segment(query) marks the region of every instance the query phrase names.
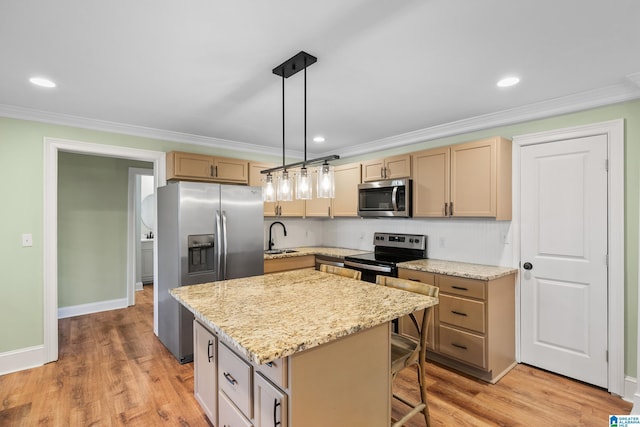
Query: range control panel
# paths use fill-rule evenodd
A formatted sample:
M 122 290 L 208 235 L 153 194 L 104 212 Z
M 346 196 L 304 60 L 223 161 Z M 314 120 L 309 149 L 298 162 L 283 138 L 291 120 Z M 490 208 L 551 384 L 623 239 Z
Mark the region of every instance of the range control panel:
M 424 250 L 426 247 L 427 239 L 427 235 L 400 234 L 382 233 L 376 232 L 374 234 L 374 238 L 373 242 L 374 246 L 395 247 L 400 248 Z

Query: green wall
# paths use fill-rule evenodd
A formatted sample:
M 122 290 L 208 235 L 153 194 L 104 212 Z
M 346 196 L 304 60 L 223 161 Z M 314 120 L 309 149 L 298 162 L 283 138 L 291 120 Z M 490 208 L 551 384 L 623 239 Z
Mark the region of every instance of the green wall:
M 153 168 L 153 164 L 120 159 L 60 152 L 58 159 L 58 307 L 66 307 L 103 301 L 126 298 L 128 198 L 128 167 Z
M 2 267 L 0 277 L 0 353 L 42 344 L 43 338 L 43 137 L 65 138 L 80 141 L 162 151 L 176 150 L 209 153 L 226 156 L 278 162 L 277 156 L 270 158 L 260 155 L 165 141 L 13 119 L 0 118 L 0 170 L 3 175 L 0 180 L 0 196 L 3 202 L 3 219 L 0 223 L 0 257 Z M 625 119 L 625 326 L 625 374 L 632 377 L 636 377 L 638 253 L 638 201 L 640 150 L 640 100 L 571 114 L 439 139 L 358 157 L 358 159 L 378 157 L 467 141 L 487 136 L 500 135 L 505 137 L 617 119 Z M 21 233 L 33 232 L 34 246 L 30 248 L 21 248 Z M 343 159 L 347 163 L 357 159 Z

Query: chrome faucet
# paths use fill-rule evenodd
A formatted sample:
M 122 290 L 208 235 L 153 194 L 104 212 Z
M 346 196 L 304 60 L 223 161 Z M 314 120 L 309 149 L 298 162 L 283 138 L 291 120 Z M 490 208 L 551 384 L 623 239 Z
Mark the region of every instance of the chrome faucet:
M 272 233 L 272 229 L 274 225 L 279 224 L 282 226 L 284 233 L 285 238 L 287 235 L 287 233 L 285 225 L 281 222 L 279 221 L 275 221 L 270 225 L 269 230 L 268 248 L 270 251 L 273 247 Z

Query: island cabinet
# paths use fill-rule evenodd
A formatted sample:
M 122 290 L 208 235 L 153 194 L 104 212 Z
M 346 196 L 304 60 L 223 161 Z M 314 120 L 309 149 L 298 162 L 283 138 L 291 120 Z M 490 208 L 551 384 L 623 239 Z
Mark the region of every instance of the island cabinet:
M 210 420 L 215 423 L 218 414 L 217 395 L 218 391 L 217 382 L 218 346 L 218 340 L 216 335 L 208 330 L 194 319 L 194 394 L 196 399 Z
M 311 427 L 333 425 L 352 425 L 385 426 L 390 416 L 389 393 L 378 393 L 390 386 L 389 363 L 389 324 L 385 323 L 331 343 L 263 364 L 246 359 L 222 339 L 218 341 L 218 363 L 209 365 L 206 350 L 209 337 L 216 336 L 196 320 L 194 329 L 203 330 L 204 340 L 196 341 L 196 355 L 200 354 L 206 357 L 194 357 L 196 381 L 195 393 L 207 416 L 214 426 L 282 427 L 297 426 Z M 204 383 L 208 378 L 207 399 L 202 399 Z M 210 410 L 205 405 L 215 409 Z
M 411 177 L 411 158 L 410 154 L 405 154 L 379 159 L 370 160 L 362 162 L 362 182 L 366 182 L 386 179 L 407 178 Z
M 482 280 L 403 269 L 399 269 L 398 277 L 434 284 L 440 288 L 438 307 L 434 311 L 433 328 L 429 330 L 430 344 L 427 354 L 428 358 L 486 381 L 494 383 L 507 373 L 515 364 L 515 278 L 513 274 L 490 280 Z M 411 335 L 410 325 L 404 317 L 399 324 L 401 333 Z
M 249 164 L 247 160 L 228 158 L 199 154 L 174 151 L 167 153 L 167 180 L 183 180 L 226 183 L 243 184 L 248 184 L 249 180 Z
M 503 220 L 511 220 L 511 160 L 512 152 L 510 140 L 500 137 L 494 137 L 447 147 L 443 147 L 412 153 L 414 189 L 413 217 L 487 217 Z

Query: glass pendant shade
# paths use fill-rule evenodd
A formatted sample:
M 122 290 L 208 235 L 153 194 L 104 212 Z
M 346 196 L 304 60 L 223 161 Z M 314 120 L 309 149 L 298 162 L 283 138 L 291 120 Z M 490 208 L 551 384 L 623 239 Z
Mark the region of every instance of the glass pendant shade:
M 318 167 L 317 192 L 317 198 L 335 198 L 335 189 L 334 168 L 325 162 L 324 164 Z
M 268 173 L 263 183 L 262 189 L 263 199 L 264 202 L 276 202 L 276 189 L 273 180 L 273 175 L 270 173 Z
M 287 170 L 283 170 L 280 175 L 278 179 L 277 194 L 277 201 L 292 201 L 293 186 L 292 179 L 289 175 L 289 173 Z
M 299 171 L 296 172 L 296 199 L 304 200 L 308 200 L 312 199 L 312 191 L 311 178 L 306 167 L 302 167 Z

